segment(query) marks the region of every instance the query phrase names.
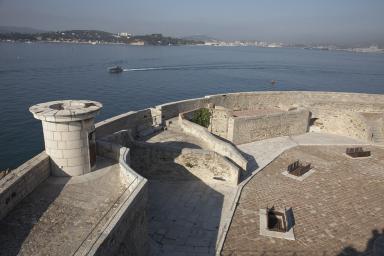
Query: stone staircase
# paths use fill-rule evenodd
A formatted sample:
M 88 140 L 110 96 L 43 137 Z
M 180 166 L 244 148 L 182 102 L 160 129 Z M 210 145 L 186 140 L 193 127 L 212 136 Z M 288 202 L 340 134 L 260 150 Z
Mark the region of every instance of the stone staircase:
M 372 133 L 372 140 L 375 144 L 379 144 L 384 145 L 384 135 L 383 126 L 383 122 L 380 118 L 379 120 L 371 121 L 369 125 L 370 125 Z
M 372 127 L 372 136 L 373 134 L 372 138 L 373 142 L 379 144 L 383 144 L 384 146 L 384 134 L 380 127 L 374 126 L 376 127 Z

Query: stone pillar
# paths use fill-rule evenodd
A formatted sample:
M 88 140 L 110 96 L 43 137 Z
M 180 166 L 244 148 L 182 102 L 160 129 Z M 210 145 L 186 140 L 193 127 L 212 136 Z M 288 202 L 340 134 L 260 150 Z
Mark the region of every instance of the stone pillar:
M 96 164 L 96 148 L 94 130 L 94 118 L 99 112 L 103 105 L 98 102 L 82 100 L 64 100 L 62 101 L 56 101 L 38 104 L 33 106 L 29 109 L 35 118 L 42 121 L 46 153 L 51 157 L 52 176 L 79 176 L 91 172 Z

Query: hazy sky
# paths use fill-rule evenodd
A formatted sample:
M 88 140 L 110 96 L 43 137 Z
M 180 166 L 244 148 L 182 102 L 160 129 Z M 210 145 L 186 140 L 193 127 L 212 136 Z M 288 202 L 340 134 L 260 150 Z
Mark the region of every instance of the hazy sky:
M 225 39 L 250 39 L 302 43 L 315 42 L 346 43 L 351 42 L 357 43 L 376 42 L 384 42 L 384 0 L 236 0 L 104 0 L 0 0 L 0 26 L 23 26 L 49 30 L 84 29 L 99 29 L 114 32 L 125 31 L 137 34 L 152 33 L 161 33 L 173 36 L 204 35 Z

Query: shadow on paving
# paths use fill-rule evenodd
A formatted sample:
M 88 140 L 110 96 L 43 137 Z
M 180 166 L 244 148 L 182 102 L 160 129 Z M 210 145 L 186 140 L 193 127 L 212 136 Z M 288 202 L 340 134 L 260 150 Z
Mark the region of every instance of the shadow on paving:
M 39 221 L 48 208 L 55 200 L 58 197 L 66 183 L 69 179 L 63 178 L 64 182 L 59 185 L 54 185 L 50 184 L 45 181 L 40 184 L 36 189 L 19 203 L 9 212 L 7 216 L 0 220 L 0 255 L 6 255 L 8 256 L 22 254 L 28 254 L 28 252 L 24 252 L 23 249 L 24 245 L 28 244 L 28 237 L 34 227 Z
M 151 246 L 150 255 L 215 255 L 219 229 L 224 200 L 224 194 L 217 191 L 207 184 L 192 174 L 182 165 L 175 163 L 175 159 L 179 156 L 184 145 L 177 142 L 169 142 L 165 143 L 151 143 L 149 144 L 161 147 L 165 145 L 169 145 L 176 146 L 179 150 L 167 152 L 166 150 L 156 150 L 153 152 L 148 148 L 131 147 L 131 165 L 133 169 L 149 180 L 149 200 L 147 212 L 149 229 L 149 237 Z
M 380 231 L 376 229 L 374 229 L 373 231 L 372 229 L 372 234 L 371 238 L 367 241 L 366 249 L 365 250 L 361 252 L 357 250 L 351 246 L 345 247 L 341 252 L 336 255 L 338 256 L 361 256 L 365 255 L 376 256 L 383 256 L 384 254 L 384 229 L 383 229 L 381 234 Z

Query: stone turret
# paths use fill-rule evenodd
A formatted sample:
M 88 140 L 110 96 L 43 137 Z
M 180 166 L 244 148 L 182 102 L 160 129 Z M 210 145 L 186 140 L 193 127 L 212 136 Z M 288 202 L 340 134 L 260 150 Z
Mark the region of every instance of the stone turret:
M 63 100 L 38 104 L 33 106 L 29 109 L 35 118 L 42 121 L 46 153 L 51 157 L 51 170 L 53 176 L 79 176 L 91 172 L 95 166 L 96 162 L 96 153 L 94 117 L 99 113 L 103 105 L 99 102 L 83 100 Z

